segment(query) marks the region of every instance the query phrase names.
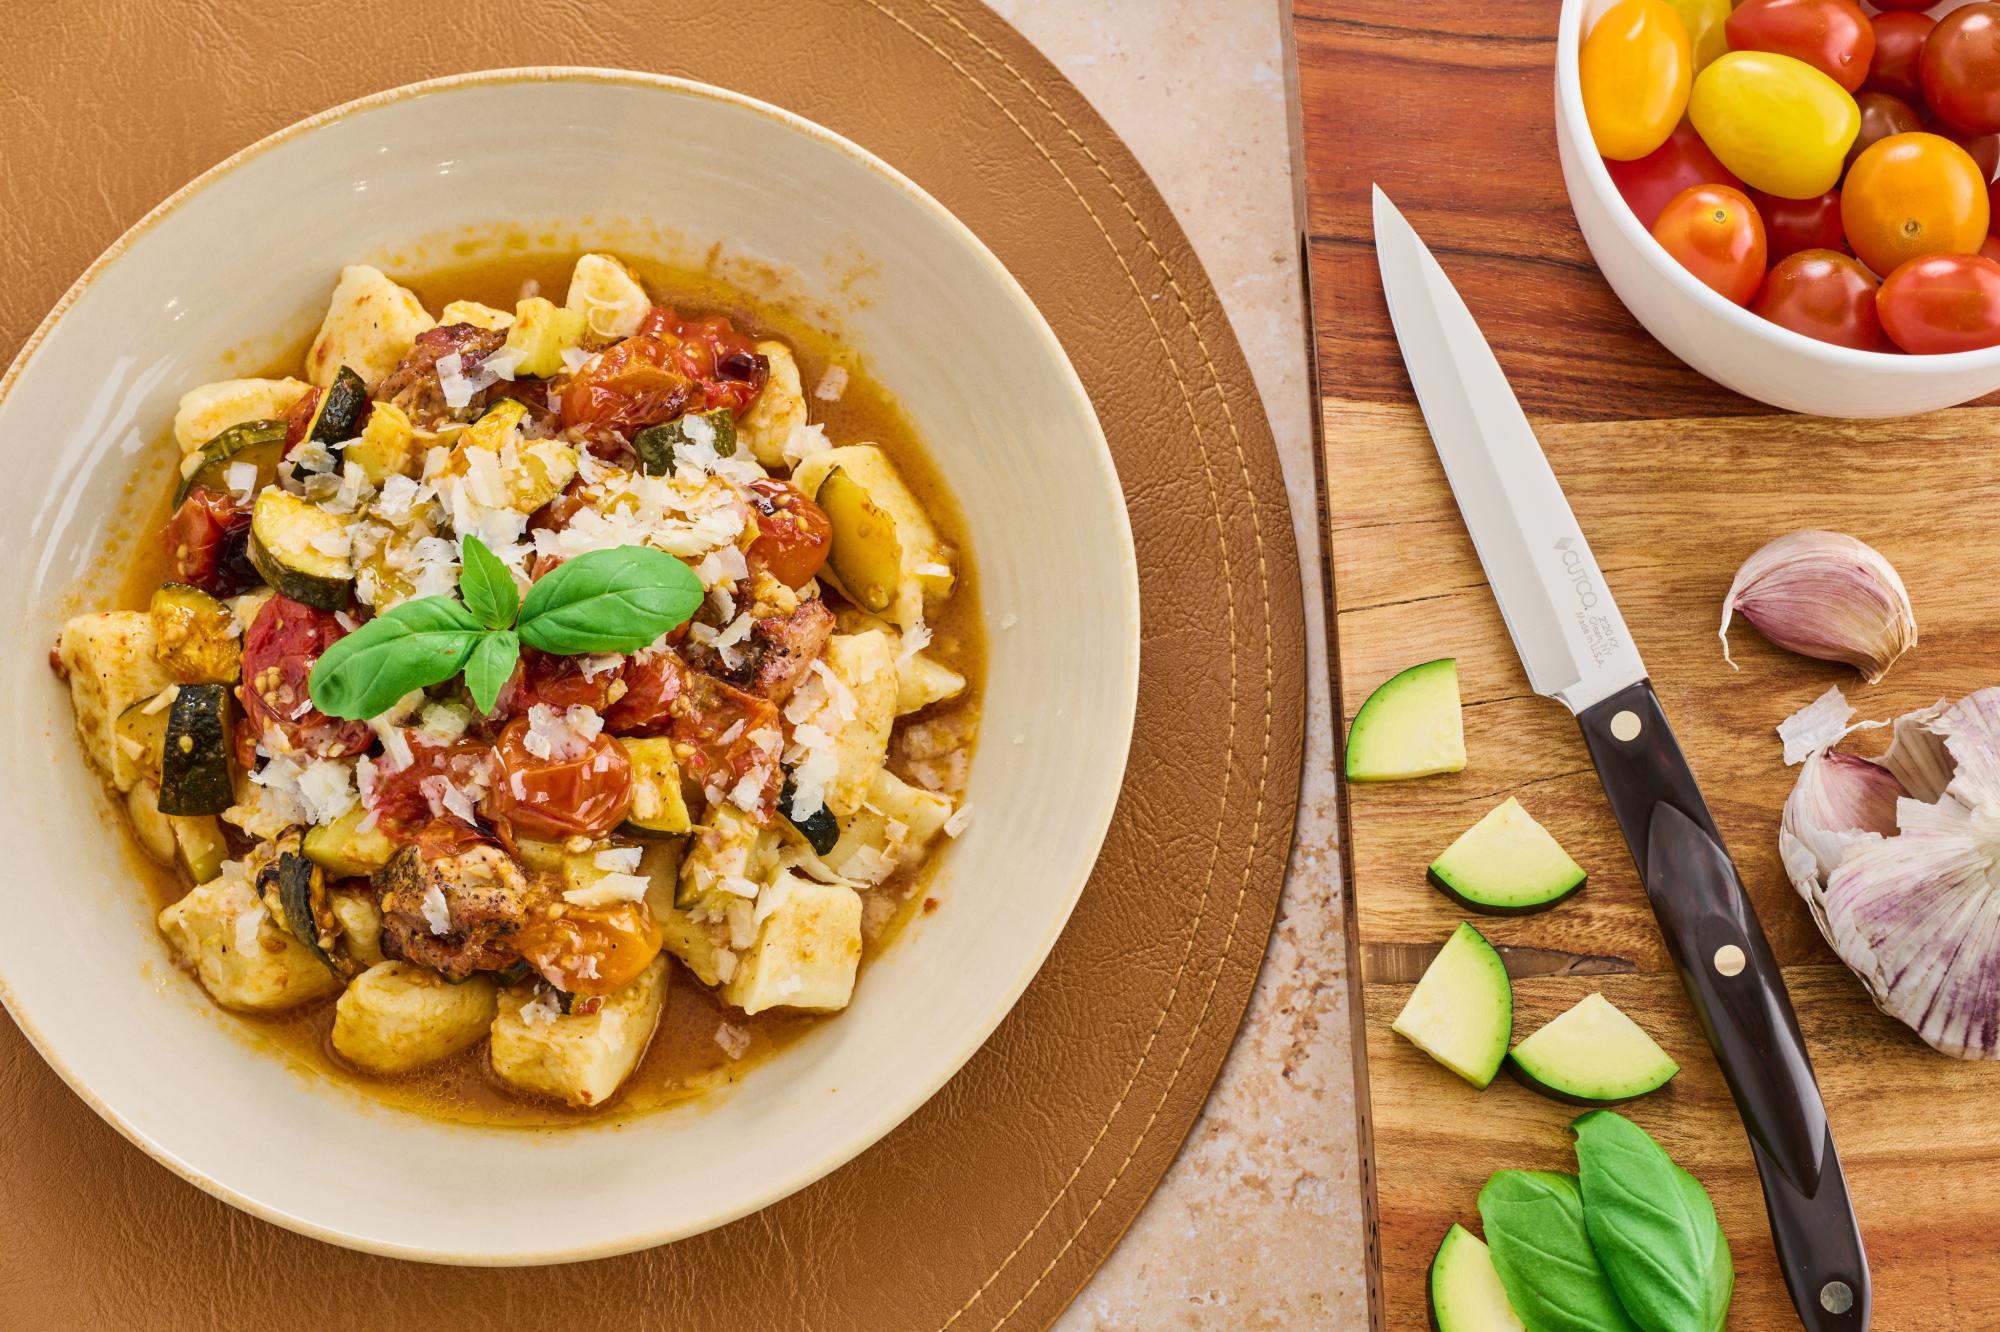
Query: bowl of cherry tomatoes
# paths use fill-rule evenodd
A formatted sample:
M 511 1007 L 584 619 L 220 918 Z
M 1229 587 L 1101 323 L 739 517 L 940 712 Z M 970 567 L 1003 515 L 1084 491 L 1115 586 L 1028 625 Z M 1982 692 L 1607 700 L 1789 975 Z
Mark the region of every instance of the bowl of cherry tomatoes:
M 1604 276 L 1628 308 L 1663 345 L 1708 377 L 1772 406 L 1837 417 L 1893 417 L 1950 406 L 2000 389 L 2000 39 L 2000 0 L 1660 0 L 1564 0 L 1558 49 L 1556 127 L 1563 174 L 1582 232 Z

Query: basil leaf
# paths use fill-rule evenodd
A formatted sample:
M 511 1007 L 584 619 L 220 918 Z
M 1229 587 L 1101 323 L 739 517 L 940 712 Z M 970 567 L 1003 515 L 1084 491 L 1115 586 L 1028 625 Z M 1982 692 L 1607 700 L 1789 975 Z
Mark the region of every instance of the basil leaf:
M 499 629 L 483 635 L 464 666 L 465 683 L 480 714 L 489 714 L 493 711 L 500 693 L 512 674 L 519 657 L 520 642 L 517 634 L 511 629 Z
M 705 593 L 697 576 L 680 559 L 647 546 L 622 546 L 588 553 L 565 562 L 531 586 L 522 606 L 518 628 L 521 641 L 542 651 L 560 655 L 636 652 L 687 620 L 701 604 Z
M 313 705 L 328 716 L 365 721 L 382 714 L 411 691 L 444 681 L 461 670 L 482 632 L 478 621 L 457 601 L 437 595 L 403 603 L 335 642 L 316 662 L 307 681 Z
M 1592 1244 L 1623 1305 L 1644 1332 L 1713 1332 L 1723 1326 L 1733 1292 L 1733 1263 L 1707 1192 L 1639 1126 L 1611 1111 L 1592 1111 L 1574 1120 L 1585 1221 Z
M 468 534 L 463 539 L 459 590 L 466 606 L 487 628 L 495 630 L 507 629 L 513 624 L 520 607 L 520 597 L 511 571 L 479 537 Z
M 1477 1199 L 1490 1254 L 1512 1307 L 1535 1332 L 1636 1332 L 1595 1254 L 1585 1225 L 1583 1199 L 1575 1176 L 1535 1171 L 1500 1171 L 1491 1177 Z

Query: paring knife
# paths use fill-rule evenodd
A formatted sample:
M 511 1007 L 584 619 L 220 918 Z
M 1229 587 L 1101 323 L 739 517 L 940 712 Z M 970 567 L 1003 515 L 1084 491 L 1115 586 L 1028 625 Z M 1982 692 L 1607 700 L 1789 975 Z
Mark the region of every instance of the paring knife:
M 1743 1119 L 1762 1182 L 1777 1254 L 1800 1321 L 1812 1332 L 1868 1328 L 1872 1299 L 1866 1256 L 1820 1093 L 1777 963 L 1593 555 L 1527 420 L 1476 323 L 1422 240 L 1378 187 L 1373 196 L 1375 238 L 1381 277 L 1397 338 L 1428 427 L 1505 623 L 1535 692 L 1561 702 L 1575 715 L 1680 976 Z

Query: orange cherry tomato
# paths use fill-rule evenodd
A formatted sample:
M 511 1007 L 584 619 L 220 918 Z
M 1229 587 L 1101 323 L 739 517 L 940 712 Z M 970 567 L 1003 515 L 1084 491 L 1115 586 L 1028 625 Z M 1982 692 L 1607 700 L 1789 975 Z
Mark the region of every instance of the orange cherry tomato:
M 1781 326 L 1822 341 L 1863 350 L 1890 350 L 1876 305 L 1877 281 L 1857 259 L 1831 250 L 1811 248 L 1786 257 L 1773 267 L 1752 309 L 1755 313 Z
M 1910 260 L 1889 276 L 1877 294 L 1878 310 L 1889 338 L 1906 351 L 1918 354 L 1950 353 L 2000 346 L 2000 262 L 1975 254 L 1936 254 Z
M 1826 73 L 1850 93 L 1859 89 L 1867 76 L 1875 51 L 1875 32 L 1868 19 L 1853 0 L 1743 0 L 1726 22 L 1727 41 L 1732 50 L 1757 50 L 1792 56 Z
M 624 750 L 609 734 L 600 733 L 586 743 L 575 744 L 572 752 L 555 751 L 544 756 L 533 751 L 544 746 L 529 739 L 530 721 L 525 715 L 509 723 L 493 746 L 497 770 L 486 803 L 486 811 L 494 820 L 507 822 L 517 833 L 556 841 L 573 835 L 602 836 L 624 819 L 632 799 L 632 771 Z
M 1693 77 L 1693 51 L 1686 23 L 1668 0 L 1619 0 L 1593 27 L 1581 48 L 1579 70 L 1586 117 L 1598 152 L 1605 157 L 1626 162 L 1647 156 L 1665 142 L 1687 108 Z
M 1651 231 L 1660 244 L 1697 279 L 1738 305 L 1747 305 L 1757 294 L 1766 272 L 1767 242 L 1763 224 L 1752 202 L 1743 192 L 1726 186 L 1702 185 L 1685 190 L 1666 206 Z
M 1991 214 L 1986 182 L 1969 153 L 1950 140 L 1930 133 L 1905 133 L 1883 139 L 1864 152 L 1849 171 L 1842 194 L 1842 217 L 1848 240 L 1856 255 L 1877 273 L 1890 273 L 1911 259 L 1934 254 L 1976 252 L 1988 231 Z
M 827 515 L 813 500 L 787 481 L 766 477 L 751 482 L 752 502 L 755 508 L 758 535 L 745 553 L 746 561 L 753 572 L 761 568 L 794 589 L 800 587 L 817 574 L 825 563 L 831 547 L 831 523 Z
M 593 909 L 563 905 L 561 916 L 550 916 L 545 909 L 515 933 L 514 941 L 521 954 L 551 985 L 570 994 L 609 995 L 624 987 L 644 971 L 662 949 L 662 937 L 654 917 L 643 902 L 625 902 Z

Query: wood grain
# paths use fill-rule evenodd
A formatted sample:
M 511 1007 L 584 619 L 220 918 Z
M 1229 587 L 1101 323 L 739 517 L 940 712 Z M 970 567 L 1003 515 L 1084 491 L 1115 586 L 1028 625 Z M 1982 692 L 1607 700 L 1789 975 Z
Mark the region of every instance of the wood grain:
M 1491 339 L 1591 540 L 1781 961 L 1822 1083 L 1871 1256 L 1878 1332 L 2000 1328 L 1994 1237 L 2000 1218 L 2000 1065 L 1951 1062 L 1879 1013 L 1821 939 L 1776 857 L 1777 817 L 1792 783 L 1773 726 L 1836 682 L 1868 717 L 1882 717 L 2000 680 L 1991 644 L 2000 619 L 2000 581 L 1985 573 L 2000 542 L 2000 412 L 1987 405 L 1893 423 L 1854 424 L 1772 414 L 1683 368 L 1628 316 L 1593 269 L 1564 197 L 1549 118 L 1556 5 L 1509 0 L 1449 9 L 1364 0 L 1300 0 L 1295 9 L 1306 129 L 1338 695 L 1346 720 L 1378 682 L 1411 663 L 1451 654 L 1459 659 L 1470 764 L 1460 775 L 1347 790 L 1350 917 L 1360 963 L 1363 1130 L 1375 1210 L 1375 1326 L 1398 1331 L 1424 1326 L 1424 1271 L 1450 1223 L 1477 1224 L 1476 1192 L 1495 1168 L 1574 1168 L 1566 1126 L 1575 1113 L 1503 1079 L 1477 1093 L 1388 1031 L 1410 985 L 1462 913 L 1424 881 L 1424 866 L 1460 832 L 1506 795 L 1516 795 L 1591 872 L 1586 890 L 1550 913 L 1475 921 L 1503 949 L 1516 982 L 1516 1039 L 1595 989 L 1627 1010 L 1682 1062 L 1678 1079 L 1626 1110 L 1710 1186 L 1734 1250 L 1740 1285 L 1728 1326 L 1753 1332 L 1797 1326 L 1775 1264 L 1749 1148 L 1718 1071 L 1694 1022 L 1573 721 L 1529 690 L 1415 407 L 1381 299 L 1368 226 L 1368 183 L 1379 180 L 1426 237 Z M 1923 641 L 1879 686 L 1866 687 L 1849 671 L 1780 654 L 1740 623 L 1731 640 L 1739 672 L 1724 663 L 1716 633 L 1721 601 L 1739 561 L 1773 535 L 1802 526 L 1838 527 L 1877 545 L 1902 571 L 1918 610 Z

